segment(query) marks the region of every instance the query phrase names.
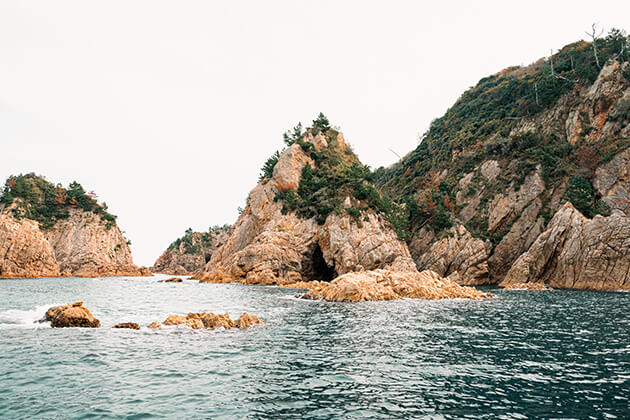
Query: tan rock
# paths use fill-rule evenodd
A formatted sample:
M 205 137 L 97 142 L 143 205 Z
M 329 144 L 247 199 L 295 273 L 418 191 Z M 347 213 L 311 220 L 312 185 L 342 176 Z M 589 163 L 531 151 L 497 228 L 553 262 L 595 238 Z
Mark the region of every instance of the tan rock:
M 299 186 L 302 170 L 307 163 L 313 167 L 315 162 L 304 152 L 301 146 L 297 144 L 293 144 L 283 152 L 274 168 L 272 181 L 278 191 L 296 190 Z
M 554 290 L 543 283 L 511 283 L 503 286 L 505 289 L 512 290 Z
M 596 216 L 592 219 L 587 219 L 576 210 L 570 203 L 566 203 L 555 214 L 546 230 L 539 236 L 526 253 L 522 254 L 511 267 L 501 285 L 508 286 L 512 284 L 541 283 L 554 287 L 586 289 L 630 289 L 630 218 L 617 211 L 608 217 Z
M 18 278 L 23 277 L 52 277 L 61 275 L 58 263 L 55 258 L 53 249 L 39 228 L 38 223 L 27 219 L 19 220 L 13 217 L 9 209 L 0 211 L 0 277 Z
M 172 277 L 167 279 L 158 280 L 158 282 L 163 283 L 168 282 L 177 283 L 181 283 L 183 280 L 180 278 L 176 277 Z
M 446 276 L 461 284 L 474 285 L 485 284 L 489 282 L 488 264 L 487 263 L 488 257 L 484 242 L 480 239 L 473 237 L 462 224 L 458 224 L 448 230 L 443 238 L 433 243 L 429 249 L 414 251 L 410 245 L 414 259 L 419 270 L 431 270 L 442 276 Z
M 162 324 L 162 323 L 158 321 L 155 321 L 151 323 L 146 327 L 152 329 L 156 329 L 161 328 Z
M 57 306 L 49 308 L 46 313 L 45 320 L 50 321 L 53 328 L 75 327 L 94 328 L 100 327 L 100 321 L 94 317 L 88 309 L 82 306 L 82 302 L 76 302 L 69 305 Z
M 593 184 L 601 195 L 603 200 L 613 209 L 621 210 L 625 215 L 630 215 L 630 148 L 616 155 L 611 161 L 596 169 L 596 175 Z
M 113 326 L 112 328 L 121 329 L 130 329 L 139 330 L 140 328 L 139 324 L 138 324 L 134 322 L 126 322 L 124 323 L 120 323 Z
M 387 270 L 374 270 L 371 271 L 348 273 L 341 276 L 329 283 L 325 283 L 310 290 L 306 294 L 299 296 L 308 299 L 341 302 L 353 302 L 387 300 L 406 298 L 433 299 L 457 298 L 480 299 L 492 296 L 469 287 L 463 287 L 450 280 L 442 278 L 436 273 L 431 271 L 413 272 L 399 272 Z
M 493 181 L 500 174 L 501 170 L 498 161 L 494 160 L 490 160 L 484 162 L 481 166 L 480 170 L 482 175 L 489 181 Z
M 210 329 L 221 328 L 228 329 L 237 328 L 244 329 L 253 325 L 265 325 L 257 316 L 244 313 L 235 321 L 230 318 L 228 314 L 219 315 L 209 312 L 202 312 L 200 313 L 190 313 L 185 316 L 181 315 L 169 315 L 163 324 L 168 326 L 173 325 L 184 325 L 194 329 Z M 158 322 L 154 322 L 147 328 L 159 328 L 162 324 Z

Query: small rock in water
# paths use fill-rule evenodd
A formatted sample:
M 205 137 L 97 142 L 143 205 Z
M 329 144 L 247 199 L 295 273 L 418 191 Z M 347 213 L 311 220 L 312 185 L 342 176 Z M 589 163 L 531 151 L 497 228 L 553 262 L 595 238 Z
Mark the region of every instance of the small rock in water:
M 126 322 L 124 323 L 120 323 L 113 326 L 112 328 L 123 329 L 130 329 L 139 330 L 140 328 L 139 324 L 138 324 L 134 322 Z
M 57 306 L 49 308 L 46 313 L 45 319 L 51 322 L 51 326 L 54 328 L 75 327 L 92 328 L 96 328 L 100 327 L 100 321 L 94 317 L 88 309 L 82 306 L 82 302 L 76 302 L 69 305 Z
M 170 278 L 157 281 L 160 282 L 169 282 L 178 283 L 184 281 L 180 278 L 176 277 L 172 277 Z
M 175 325 L 184 325 L 194 329 L 213 329 L 221 327 L 226 329 L 237 328 L 244 329 L 253 325 L 265 325 L 256 315 L 250 315 L 246 313 L 242 314 L 236 321 L 231 319 L 228 314 L 219 315 L 209 312 L 201 312 L 199 313 L 190 313 L 186 316 L 173 314 L 168 316 L 163 323 L 156 321 L 150 324 L 147 328 L 158 328 L 164 325 L 168 326 Z

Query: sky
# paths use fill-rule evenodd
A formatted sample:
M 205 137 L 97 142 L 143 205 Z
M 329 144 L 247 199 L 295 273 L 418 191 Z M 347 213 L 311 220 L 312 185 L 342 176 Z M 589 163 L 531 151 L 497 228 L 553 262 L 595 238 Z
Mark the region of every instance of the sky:
M 0 0 L 0 183 L 13 174 L 33 172 L 66 185 L 75 180 L 106 202 L 131 244 L 135 263 L 151 266 L 160 253 L 189 227 L 203 232 L 213 225 L 234 222 L 266 159 L 283 146 L 281 134 L 300 122 L 308 125 L 322 111 L 342 130 L 362 161 L 374 168 L 390 165 L 417 146 L 419 136 L 463 94 L 481 78 L 513 65 L 526 65 L 567 44 L 582 39 L 595 21 L 606 30 L 613 27 L 629 30 L 630 1 L 434 1 L 238 1 L 85 0 L 65 1 Z

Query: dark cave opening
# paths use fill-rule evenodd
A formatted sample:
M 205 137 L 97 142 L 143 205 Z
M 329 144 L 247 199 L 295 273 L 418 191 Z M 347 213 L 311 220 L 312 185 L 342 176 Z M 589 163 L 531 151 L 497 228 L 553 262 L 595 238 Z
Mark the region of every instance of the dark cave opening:
M 322 251 L 318 243 L 315 248 L 312 258 L 312 265 L 314 273 L 315 280 L 319 280 L 329 282 L 336 278 L 337 274 L 335 269 L 327 264 L 323 256 Z
M 204 257 L 206 265 L 210 260 L 212 255 L 213 254 L 205 254 Z

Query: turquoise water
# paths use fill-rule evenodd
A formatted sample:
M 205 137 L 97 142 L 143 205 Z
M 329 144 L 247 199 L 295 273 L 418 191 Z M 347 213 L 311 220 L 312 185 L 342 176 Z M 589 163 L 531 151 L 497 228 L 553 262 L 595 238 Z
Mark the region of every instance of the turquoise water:
M 630 418 L 630 293 L 563 291 L 541 292 L 493 290 L 498 298 L 485 301 L 428 301 L 414 300 L 353 304 L 335 304 L 294 299 L 295 290 L 260 286 L 200 284 L 190 280 L 180 284 L 157 283 L 155 278 L 52 279 L 0 280 L 0 419 L 47 418 L 256 418 L 476 418 Z M 112 324 L 133 320 L 144 326 L 171 313 L 185 314 L 190 311 L 228 312 L 234 317 L 245 311 L 259 315 L 268 325 L 243 331 L 193 331 L 178 326 L 164 331 L 112 330 Z M 81 300 L 101 321 L 101 329 L 52 329 L 36 322 L 49 306 Z

